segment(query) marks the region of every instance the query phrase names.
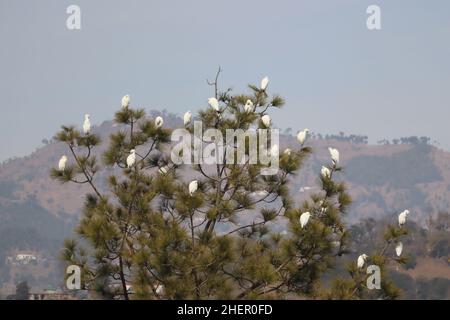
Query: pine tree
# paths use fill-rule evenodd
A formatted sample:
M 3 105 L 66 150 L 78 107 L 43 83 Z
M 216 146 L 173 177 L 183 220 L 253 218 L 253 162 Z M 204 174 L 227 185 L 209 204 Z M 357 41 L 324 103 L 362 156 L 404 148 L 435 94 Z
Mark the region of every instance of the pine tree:
M 84 288 L 98 292 L 103 298 L 126 299 L 202 299 L 217 298 L 240 299 L 267 298 L 364 298 L 366 273 L 357 269 L 355 261 L 348 264 L 349 278 L 335 279 L 330 289 L 322 285 L 322 278 L 334 269 L 338 259 L 349 252 L 348 233 L 343 217 L 351 204 L 351 198 L 339 176 L 342 170 L 337 160 L 326 164 L 326 174 L 318 174 L 321 190 L 297 207 L 289 193 L 289 182 L 298 175 L 304 161 L 312 151 L 310 147 L 299 144 L 298 149 L 279 154 L 279 172 L 274 175 L 263 175 L 269 165 L 260 163 L 252 164 L 247 160 L 241 163 L 178 165 L 171 161 L 171 129 L 158 125 L 140 109 L 133 109 L 128 104 L 115 114 L 115 121 L 121 129 L 110 135 L 109 145 L 100 162 L 95 151 L 101 144 L 100 138 L 93 133 L 83 134 L 73 126 L 63 126 L 55 139 L 68 145 L 72 158 L 71 163 L 62 170 L 53 168 L 51 176 L 59 181 L 90 185 L 92 192 L 86 195 L 82 218 L 76 230 L 82 241 L 66 240 L 62 255 L 65 263 L 79 265 L 82 269 L 82 283 Z M 284 101 L 279 95 L 269 96 L 265 89 L 250 84 L 250 93 L 234 95 L 230 89 L 220 93 L 217 82 L 220 69 L 213 83 L 214 97 L 220 104 L 218 110 L 208 107 L 200 111 L 196 119 L 202 122 L 203 132 L 210 128 L 218 129 L 225 138 L 227 129 L 247 130 L 253 127 L 264 128 L 263 117 L 273 109 L 283 107 Z M 405 234 L 405 229 L 392 227 L 386 237 L 386 247 L 370 256 L 368 260 L 385 267 L 389 261 L 386 255 L 389 245 Z M 395 298 L 398 293 L 390 282 L 383 281 L 385 287 L 377 293 L 378 297 Z M 194 179 L 198 181 L 198 190 L 189 193 L 189 182 Z M 308 211 L 310 217 L 306 225 L 300 226 L 300 216 Z M 131 150 L 135 150 L 136 160 L 130 166 L 127 160 Z M 254 110 L 250 112 L 244 107 L 249 99 Z M 250 142 L 246 141 L 245 157 L 249 156 Z M 191 122 L 186 127 L 192 134 L 195 130 Z M 103 176 L 98 172 L 107 172 L 110 176 L 99 181 Z M 232 146 L 237 147 L 237 141 L 231 141 Z M 185 175 L 196 175 L 188 180 Z

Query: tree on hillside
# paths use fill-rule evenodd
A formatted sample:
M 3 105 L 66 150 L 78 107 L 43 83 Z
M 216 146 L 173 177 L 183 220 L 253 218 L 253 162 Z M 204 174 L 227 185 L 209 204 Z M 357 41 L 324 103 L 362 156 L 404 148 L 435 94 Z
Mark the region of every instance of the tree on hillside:
M 325 274 L 333 270 L 336 261 L 348 252 L 348 231 L 342 219 L 351 202 L 344 183 L 340 179 L 341 168 L 337 159 L 325 164 L 318 178 L 322 189 L 298 207 L 289 195 L 289 182 L 295 179 L 304 161 L 313 150 L 300 142 L 297 149 L 283 152 L 269 163 L 264 162 L 251 163 L 249 159 L 253 147 L 261 150 L 274 149 L 257 141 L 255 147 L 248 136 L 244 141 L 212 139 L 200 142 L 200 148 L 212 145 L 215 159 L 224 160 L 211 164 L 198 163 L 191 165 L 174 163 L 171 155 L 171 130 L 162 125 L 161 119 L 149 119 L 143 109 L 134 109 L 126 102 L 114 117 L 120 129 L 109 137 L 109 146 L 99 161 L 94 151 L 101 143 L 100 138 L 93 133 L 83 134 L 73 126 L 63 126 L 56 139 L 67 144 L 72 159 L 63 169 L 53 169 L 51 176 L 63 183 L 89 184 L 93 192 L 86 195 L 82 217 L 76 231 L 84 241 L 67 240 L 62 255 L 67 264 L 76 264 L 82 268 L 82 284 L 85 289 L 98 291 L 104 298 L 127 299 L 283 298 L 293 295 L 316 298 L 365 298 L 365 269 L 357 268 L 354 260 L 349 265 L 350 279 L 337 279 L 330 289 L 320 284 Z M 195 119 L 202 122 L 202 133 L 207 134 L 207 129 L 216 128 L 225 138 L 227 130 L 242 130 L 263 129 L 271 125 L 268 116 L 271 109 L 281 107 L 285 102 L 279 95 L 269 96 L 265 87 L 249 86 L 250 93 L 233 95 L 231 89 L 220 93 L 217 82 L 220 70 L 212 84 L 214 94 L 210 106 L 199 112 Z M 375 262 L 383 268 L 388 262 L 387 251 L 392 249 L 392 244 L 405 234 L 406 229 L 392 226 L 384 247 L 368 256 L 366 263 Z M 395 298 L 399 293 L 390 284 L 375 292 L 378 297 Z M 106 188 L 98 188 L 97 173 L 105 167 L 110 169 Z M 279 170 L 275 174 L 265 175 L 274 160 L 279 160 Z M 187 121 L 186 129 L 192 136 L 195 132 L 193 121 Z M 239 160 L 231 164 L 224 161 L 230 155 Z M 200 149 L 195 144 L 188 149 L 194 154 Z M 220 144 L 228 146 L 223 153 L 218 152 Z M 239 147 L 243 145 L 245 153 L 239 156 Z M 185 150 L 178 153 L 180 157 L 186 155 Z

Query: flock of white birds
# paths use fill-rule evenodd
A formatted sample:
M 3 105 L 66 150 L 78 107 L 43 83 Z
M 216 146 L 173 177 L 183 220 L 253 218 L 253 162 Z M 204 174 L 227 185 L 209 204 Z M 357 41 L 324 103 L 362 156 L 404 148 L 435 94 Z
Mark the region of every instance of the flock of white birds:
M 398 221 L 399 227 L 402 227 L 406 222 L 407 217 L 410 213 L 409 210 L 403 210 L 398 216 Z M 364 265 L 368 257 L 366 254 L 362 254 L 358 257 L 357 262 L 357 267 L 361 269 Z M 402 255 L 403 249 L 403 243 L 399 241 L 396 245 L 395 250 L 396 255 L 399 257 Z
M 339 163 L 340 155 L 338 149 L 329 147 L 328 149 L 333 165 L 333 171 Z M 301 229 L 306 228 L 311 216 L 311 212 L 303 212 L 300 216 L 299 220 Z M 83 133 L 88 136 L 91 131 L 90 115 L 85 113 L 83 125 Z M 127 157 L 126 162 L 128 168 L 132 168 L 136 162 L 136 152 L 133 148 Z M 220 114 L 221 111 L 219 101 L 214 97 L 208 98 L 208 105 Z M 305 129 L 298 132 L 297 137 L 297 141 L 303 146 L 309 133 L 309 129 Z M 405 210 L 398 215 L 398 223 L 401 228 L 404 225 L 409 214 L 409 210 Z M 357 257 L 357 267 L 361 270 L 369 256 L 364 253 Z M 330 179 L 332 172 L 328 166 L 322 166 L 320 174 L 325 179 Z M 249 113 L 254 112 L 255 108 L 253 103 L 249 98 L 244 105 L 244 112 Z M 58 165 L 59 171 L 64 172 L 66 168 L 66 164 L 68 160 L 67 156 L 63 155 L 60 159 Z M 198 181 L 194 180 L 189 183 L 188 188 L 191 197 L 198 189 Z M 268 129 L 271 125 L 272 121 L 269 115 L 262 115 L 261 120 L 262 124 Z M 192 120 L 192 113 L 188 110 L 183 117 L 184 126 L 188 126 Z M 122 108 L 127 109 L 130 103 L 130 96 L 126 95 L 122 97 L 121 104 Z M 269 83 L 269 79 L 266 75 L 261 81 L 260 88 L 264 92 L 267 88 Z M 159 116 L 154 119 L 154 124 L 156 128 L 161 128 L 164 123 L 163 117 Z M 275 143 L 270 150 L 270 155 L 274 157 L 279 155 L 279 147 Z M 400 257 L 403 250 L 403 244 L 398 242 L 395 249 L 396 255 Z M 159 169 L 160 174 L 166 174 L 169 169 L 168 165 Z M 288 148 L 284 150 L 283 155 L 291 156 L 292 150 Z

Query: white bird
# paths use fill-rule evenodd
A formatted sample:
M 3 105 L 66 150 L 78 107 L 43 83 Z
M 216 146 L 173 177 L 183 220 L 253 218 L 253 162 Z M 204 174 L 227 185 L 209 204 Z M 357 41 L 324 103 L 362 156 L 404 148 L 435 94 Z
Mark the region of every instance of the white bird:
M 85 135 L 86 133 L 86 135 L 90 133 L 91 125 L 90 120 L 90 116 L 89 114 L 85 114 L 85 117 L 83 125 L 83 131 Z
M 261 90 L 265 91 L 269 83 L 269 79 L 267 76 L 265 77 L 261 80 L 261 84 L 260 86 Z
M 187 111 L 184 115 L 183 117 L 184 125 L 185 126 L 189 125 L 191 121 L 192 115 L 190 111 Z
M 66 163 L 68 159 L 66 155 L 63 155 L 60 159 L 58 165 L 59 171 L 64 171 L 66 166 Z
M 307 135 L 308 132 L 309 134 L 309 129 L 305 129 L 301 131 L 297 134 L 297 139 L 301 145 L 303 145 L 306 139 Z
M 402 242 L 398 242 L 398 243 L 395 249 L 397 256 L 400 257 L 402 253 L 403 247 L 403 246 Z
M 128 108 L 130 100 L 130 96 L 129 95 L 125 95 L 124 97 L 123 95 L 121 102 L 122 108 Z
M 163 118 L 159 116 L 157 118 L 156 116 L 155 123 L 156 128 L 158 128 L 162 127 L 162 126 L 164 122 Z
M 249 99 L 248 99 L 245 104 L 244 109 L 246 113 L 250 113 L 253 112 L 254 106 L 253 102 Z
M 160 295 L 161 294 L 164 292 L 164 288 L 163 285 L 157 285 L 155 290 L 156 294 Z
M 339 151 L 337 149 L 333 148 L 328 148 L 330 154 L 333 162 L 336 165 L 339 161 Z
M 253 196 L 264 197 L 268 195 L 268 192 L 265 190 L 259 190 L 252 193 Z
M 189 192 L 192 197 L 193 193 L 197 191 L 198 187 L 198 181 L 196 180 L 194 180 L 189 183 Z
M 169 169 L 168 166 L 164 166 L 164 167 L 159 168 L 159 173 L 161 174 L 165 174 L 167 173 Z
M 283 154 L 290 156 L 291 154 L 291 150 L 292 149 L 288 148 L 284 150 Z
M 301 214 L 300 219 L 300 224 L 302 229 L 306 226 L 308 222 L 310 217 L 310 213 L 309 212 L 305 212 Z
M 127 161 L 127 166 L 128 168 L 132 167 L 135 163 L 136 158 L 135 151 L 133 148 L 131 151 L 130 149 L 130 153 L 128 157 L 127 158 L 126 163 Z
M 321 176 L 324 178 L 330 178 L 331 176 L 331 171 L 329 170 L 330 169 L 324 166 L 322 166 L 321 171 Z
M 277 144 L 275 144 L 271 147 L 270 154 L 272 158 L 277 158 L 279 155 L 279 148 Z
M 306 187 L 301 187 L 299 190 L 300 193 L 304 193 L 305 192 L 313 189 L 313 187 L 305 186 Z
M 264 126 L 268 128 L 269 126 L 270 128 L 271 123 L 271 119 L 269 115 L 265 115 L 261 117 L 261 121 L 263 122 Z
M 363 267 L 365 262 L 368 257 L 366 254 L 363 254 L 359 256 L 357 260 L 357 266 L 360 270 Z
M 401 226 L 405 224 L 406 223 L 406 219 L 410 212 L 408 211 L 410 210 L 405 210 L 398 215 L 398 220 L 399 226 Z
M 208 99 L 208 104 L 214 109 L 218 112 L 220 111 L 219 108 L 219 103 L 217 99 L 213 97 L 212 97 Z

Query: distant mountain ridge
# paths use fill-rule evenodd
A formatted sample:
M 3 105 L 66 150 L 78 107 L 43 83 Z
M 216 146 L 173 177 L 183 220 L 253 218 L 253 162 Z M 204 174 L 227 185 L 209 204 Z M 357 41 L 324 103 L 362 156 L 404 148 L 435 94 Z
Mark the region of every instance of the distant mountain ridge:
M 379 145 L 368 145 L 366 136 L 322 136 L 314 133 L 307 141 L 307 145 L 313 147 L 313 152 L 300 172 L 291 181 L 291 195 L 297 202 L 307 199 L 310 193 L 318 191 L 318 176 L 322 164 L 331 163 L 327 147 L 333 147 L 339 149 L 344 170 L 338 177 L 346 182 L 350 193 L 354 201 L 348 216 L 348 223 L 354 223 L 369 217 L 395 219 L 398 213 L 407 207 L 411 212 L 410 218 L 419 221 L 425 221 L 430 214 L 448 210 L 450 203 L 450 153 L 429 145 L 426 139 L 406 139 L 401 143 L 395 143 Z M 50 169 L 57 166 L 59 158 L 64 154 L 69 155 L 65 144 L 49 141 L 28 156 L 11 160 L 0 165 L 0 284 L 7 283 L 7 290 L 13 290 L 13 284 L 21 279 L 12 278 L 14 274 L 19 274 L 27 279 L 32 286 L 38 288 L 44 284 L 56 284 L 61 282 L 58 254 L 64 238 L 71 236 L 80 216 L 85 194 L 91 191 L 87 185 L 69 184 L 62 185 L 50 178 Z M 51 270 L 59 270 L 50 272 L 44 276 L 34 272 L 18 271 L 6 264 L 7 258 L 19 251 L 37 253 L 49 259 L 52 264 Z M 111 121 L 105 121 L 101 125 L 94 127 L 93 131 L 101 136 L 103 143 L 95 152 L 99 155 L 106 148 L 109 134 L 122 128 Z M 287 147 L 294 149 L 300 147 L 294 136 L 289 134 L 281 134 L 280 139 L 280 153 Z M 162 113 L 166 126 L 174 128 L 182 126 L 182 119 L 173 115 Z M 105 169 L 95 176 L 96 185 L 102 190 L 106 187 L 104 182 L 112 169 Z M 153 117 L 161 113 L 151 112 Z
M 330 161 L 327 148 L 331 146 L 339 149 L 344 170 L 340 177 L 347 183 L 354 202 L 349 216 L 352 221 L 367 217 L 379 217 L 389 214 L 393 214 L 408 207 L 412 213 L 411 218 L 423 219 L 431 213 L 447 209 L 450 204 L 450 152 L 443 151 L 420 140 L 415 144 L 368 145 L 362 140 L 328 139 L 315 135 L 306 142 L 312 147 L 314 152 L 291 185 L 291 195 L 299 199 L 306 197 L 309 192 L 313 192 L 318 182 L 318 175 L 321 165 Z M 12 160 L 0 166 L 0 223 L 4 216 L 3 209 L 12 203 L 18 204 L 27 202 L 32 198 L 40 206 L 55 216 L 62 218 L 79 214 L 83 201 L 84 194 L 91 191 L 84 185 L 66 184 L 62 186 L 49 178 L 50 168 L 56 166 L 61 155 L 69 152 L 63 143 L 50 143 L 39 148 L 29 156 Z M 100 154 L 106 146 L 109 134 L 120 129 L 111 121 L 106 121 L 93 129 L 102 137 L 103 145 L 96 150 Z M 287 147 L 296 148 L 298 144 L 294 136 L 281 134 L 280 139 L 280 151 Z M 173 115 L 163 114 L 166 127 L 180 127 L 183 120 Z M 101 183 L 108 174 L 106 170 L 96 176 L 97 183 Z M 160 113 L 153 111 L 153 116 Z

